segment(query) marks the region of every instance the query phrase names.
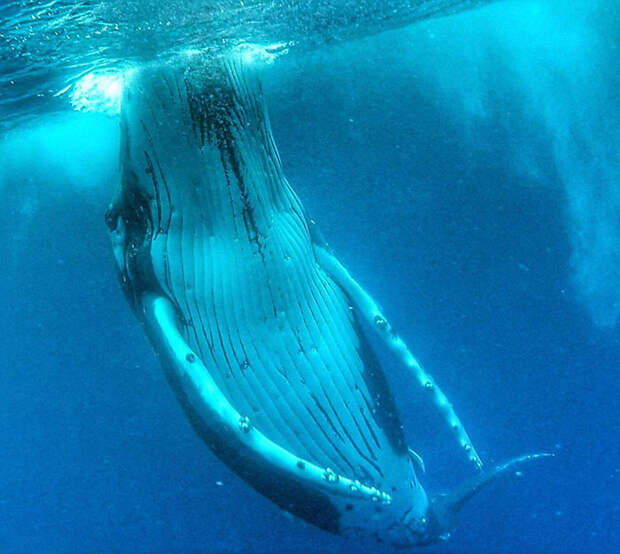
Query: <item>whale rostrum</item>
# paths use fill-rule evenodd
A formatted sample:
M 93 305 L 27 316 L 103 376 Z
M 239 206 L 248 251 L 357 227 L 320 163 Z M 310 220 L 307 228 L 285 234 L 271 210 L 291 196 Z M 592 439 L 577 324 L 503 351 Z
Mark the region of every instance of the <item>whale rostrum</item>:
M 285 510 L 333 533 L 372 538 L 397 546 L 424 545 L 446 537 L 463 502 L 491 479 L 536 456 L 525 456 L 477 476 L 452 493 L 428 498 L 417 473 L 425 466 L 420 456 L 408 447 L 384 374 L 363 329 L 372 327 L 433 401 L 455 434 L 460 447 L 478 470 L 483 464 L 455 411 L 432 377 L 425 372 L 369 294 L 357 283 L 323 240 L 283 174 L 257 75 L 238 57 L 195 56 L 175 65 L 149 65 L 133 72 L 124 88 L 121 112 L 121 187 L 106 216 L 122 286 L 156 351 L 170 383 L 193 426 L 217 456 L 248 483 Z

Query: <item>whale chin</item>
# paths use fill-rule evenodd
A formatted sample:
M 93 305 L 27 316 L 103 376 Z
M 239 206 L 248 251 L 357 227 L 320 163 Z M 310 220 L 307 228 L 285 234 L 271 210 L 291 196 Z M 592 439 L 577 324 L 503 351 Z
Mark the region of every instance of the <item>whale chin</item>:
M 424 463 L 408 446 L 385 376 L 365 334 L 373 331 L 407 368 L 450 425 L 464 452 L 478 468 L 482 465 L 462 424 L 436 382 L 421 367 L 370 295 L 354 280 L 321 237 L 285 177 L 271 131 L 258 78 L 236 57 L 194 57 L 175 65 L 153 65 L 134 72 L 125 88 L 121 104 L 121 187 L 106 216 L 123 290 L 153 345 L 173 389 L 192 426 L 214 453 L 245 481 L 287 511 L 333 533 L 376 540 L 400 547 L 428 544 L 444 537 L 451 524 L 449 520 L 469 494 L 462 491 L 448 501 L 430 503 L 417 475 Z M 476 490 L 501 470 L 467 485 Z

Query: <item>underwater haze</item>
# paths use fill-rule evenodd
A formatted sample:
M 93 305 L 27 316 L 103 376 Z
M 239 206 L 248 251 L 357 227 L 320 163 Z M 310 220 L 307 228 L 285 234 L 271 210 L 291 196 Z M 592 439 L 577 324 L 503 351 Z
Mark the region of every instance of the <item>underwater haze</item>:
M 250 50 L 260 65 L 273 130 L 287 177 L 339 258 L 376 299 L 454 404 L 488 468 L 520 453 L 549 452 L 556 454 L 490 486 L 465 507 L 450 541 L 428 548 L 435 553 L 617 553 L 620 547 L 620 6 L 613 0 L 535 1 L 515 0 L 460 11 L 462 2 L 430 2 L 429 14 L 416 12 L 396 21 L 360 11 L 354 20 L 341 17 L 347 1 L 310 31 L 267 18 L 251 41 L 271 40 L 276 46 Z M 120 552 L 194 553 L 386 552 L 390 550 L 333 536 L 286 515 L 228 470 L 195 435 L 172 394 L 147 339 L 122 295 L 103 215 L 119 183 L 118 73 L 126 68 L 179 49 L 179 36 L 196 49 L 203 27 L 208 42 L 234 20 L 239 29 L 257 22 L 256 12 L 242 10 L 222 19 L 191 18 L 191 3 L 178 2 L 179 32 L 157 51 L 148 34 L 163 32 L 144 24 L 136 1 L 118 30 L 93 49 L 84 36 L 55 43 L 52 11 L 44 38 L 37 40 L 39 29 L 23 30 L 42 12 L 13 1 L 0 9 L 0 239 L 0 549 L 1 553 Z M 424 486 L 434 492 L 450 489 L 473 472 L 409 375 L 386 355 L 383 364 L 410 442 L 425 460 Z M 49 2 L 44 5 L 66 19 L 99 3 Z M 102 22 L 114 31 L 117 3 L 109 2 Z

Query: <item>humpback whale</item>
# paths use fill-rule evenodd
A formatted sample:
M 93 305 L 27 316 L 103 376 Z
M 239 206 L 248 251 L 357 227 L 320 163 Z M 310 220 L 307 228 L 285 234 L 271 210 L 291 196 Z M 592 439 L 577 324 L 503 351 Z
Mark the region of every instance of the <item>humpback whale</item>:
M 370 295 L 347 271 L 321 236 L 285 176 L 271 131 L 258 75 L 237 56 L 194 55 L 177 64 L 151 64 L 134 71 L 125 84 L 121 107 L 121 186 L 106 215 L 121 284 L 129 304 L 142 323 L 174 391 L 195 430 L 218 457 L 250 485 L 285 510 L 325 530 L 347 536 L 370 537 L 397 547 L 429 544 L 447 537 L 464 502 L 493 478 L 541 455 L 523 456 L 486 472 L 463 425 L 437 383 L 426 373 Z M 366 334 L 372 329 L 411 373 L 451 427 L 462 451 L 479 471 L 451 494 L 428 496 L 420 480 L 424 462 L 408 445 L 385 376 Z

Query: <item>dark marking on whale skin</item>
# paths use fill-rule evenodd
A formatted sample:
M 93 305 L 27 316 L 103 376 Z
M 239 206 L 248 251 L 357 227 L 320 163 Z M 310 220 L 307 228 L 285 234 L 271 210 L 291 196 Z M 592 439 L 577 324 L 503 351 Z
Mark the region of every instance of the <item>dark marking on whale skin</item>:
M 377 473 L 382 478 L 386 477 L 375 461 L 377 459 L 371 449 L 370 452 L 370 456 L 363 452 L 360 447 L 351 435 L 348 429 L 339 416 L 338 411 L 333 404 L 329 395 L 324 391 L 323 391 L 329 405 L 337 420 L 340 427 L 345 434 L 349 442 L 362 459 L 366 461 L 369 465 L 373 467 Z M 372 478 L 368 479 L 367 475 L 359 475 L 359 471 L 356 472 L 356 476 L 365 478 L 369 482 L 373 482 Z M 365 439 L 364 435 L 362 432 L 361 435 L 362 439 L 366 446 L 369 446 Z M 357 425 L 357 421 L 353 417 L 354 424 L 359 428 Z M 350 410 L 345 400 L 345 406 Z
M 400 423 L 397 409 L 386 379 L 376 355 L 367 338 L 355 313 L 353 313 L 353 325 L 359 340 L 358 353 L 364 364 L 363 378 L 369 391 L 373 391 L 376 397 L 381 399 L 381 409 L 376 409 L 362 393 L 370 415 L 384 432 L 394 450 L 401 455 L 407 454 L 408 449 Z
M 160 233 L 167 233 L 170 228 L 173 209 L 172 204 L 170 190 L 158 156 L 154 144 L 151 134 L 143 119 L 140 120 L 143 132 L 151 149 L 151 153 L 154 159 L 165 190 L 168 208 L 168 214 L 166 226 L 162 228 L 162 199 L 159 188 L 159 184 L 155 172 L 151 157 L 145 149 L 144 152 L 147 165 L 146 173 L 150 175 L 153 183 L 158 213 L 158 223 L 157 230 L 153 238 L 155 239 Z
M 334 440 L 324 428 L 310 408 L 306 406 L 306 410 L 316 426 L 320 431 L 324 437 L 334 450 L 347 466 L 352 474 L 356 474 L 356 469 L 351 462 L 337 445 Z M 323 408 L 319 406 L 319 409 L 325 418 L 326 416 Z M 329 423 L 333 426 L 327 417 Z
M 361 406 L 359 410 L 366 425 L 377 447 L 377 448 L 381 448 L 381 446 L 377 436 L 372 427 L 365 414 L 364 410 Z
M 151 177 L 155 194 L 155 198 L 157 210 L 157 226 L 153 238 L 155 240 L 161 231 L 162 212 L 161 197 L 159 187 L 153 164 L 149 155 L 145 149 L 144 154 L 147 166 L 145 172 Z
M 223 142 L 220 145 L 220 150 L 224 149 L 228 156 L 229 162 L 237 181 L 243 206 L 242 213 L 244 225 L 247 237 L 250 242 L 255 244 L 264 262 L 265 257 L 263 250 L 262 236 L 257 226 L 253 207 L 249 199 L 248 192 L 246 188 L 244 178 L 240 167 L 240 163 L 237 159 L 234 148 L 232 137 L 227 133 Z
M 327 496 L 297 481 L 293 481 L 269 467 L 246 447 L 227 443 L 220 433 L 210 427 L 193 407 L 173 370 L 165 367 L 166 377 L 190 424 L 199 437 L 209 446 L 213 453 L 235 473 L 247 482 L 258 492 L 269 498 L 281 508 L 307 521 L 328 532 L 335 534 L 340 532 L 339 522 L 341 515 L 338 509 Z M 303 469 L 303 462 L 298 462 L 299 469 Z
M 189 79 L 184 78 L 189 112 L 192 123 L 192 128 L 202 147 L 208 144 L 217 145 L 229 188 L 231 183 L 230 172 L 234 175 L 242 203 L 242 219 L 248 240 L 256 246 L 258 252 L 264 260 L 264 234 L 259 230 L 253 208 L 245 182 L 244 173 L 241 160 L 237 157 L 237 147 L 234 136 L 242 133 L 247 117 L 231 86 L 229 82 L 211 84 L 206 90 L 196 91 Z M 236 216 L 233 206 L 233 218 Z
M 153 268 L 150 252 L 151 241 L 154 229 L 150 208 L 150 200 L 138 185 L 138 178 L 132 170 L 124 168 L 120 196 L 105 213 L 105 220 L 110 231 L 116 231 L 119 217 L 124 225 L 123 265 L 120 269 L 121 286 L 131 307 L 135 310 L 139 304 L 141 294 L 144 287 L 151 287 L 155 291 L 161 290 Z

